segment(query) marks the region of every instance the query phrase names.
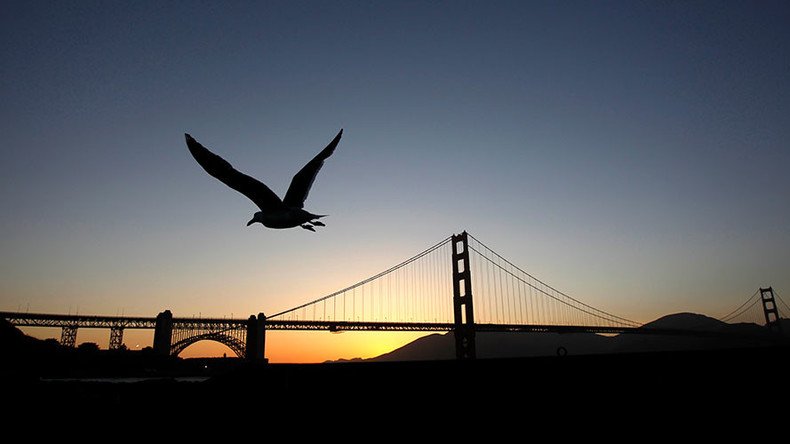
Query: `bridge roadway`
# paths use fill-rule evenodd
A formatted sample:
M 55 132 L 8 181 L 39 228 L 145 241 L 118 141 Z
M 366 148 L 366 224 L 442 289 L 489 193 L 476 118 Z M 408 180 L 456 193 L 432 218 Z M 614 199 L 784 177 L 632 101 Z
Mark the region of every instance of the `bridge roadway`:
M 156 329 L 156 317 L 102 316 L 98 315 L 57 314 L 6 312 L 0 312 L 0 316 L 16 326 L 49 327 Z M 288 320 L 266 319 L 265 330 L 300 331 L 426 331 L 447 332 L 452 331 L 457 327 L 452 323 L 378 322 L 358 321 L 306 320 Z M 659 329 L 640 327 L 605 326 L 542 325 L 498 324 L 476 323 L 474 327 L 475 332 L 518 332 L 547 333 L 646 334 L 695 336 L 730 336 L 717 332 L 693 330 Z M 231 329 L 247 329 L 248 319 L 242 318 L 181 318 L 173 317 L 172 321 L 174 326 L 189 328 L 200 325 L 207 326 L 214 326 L 216 330 Z

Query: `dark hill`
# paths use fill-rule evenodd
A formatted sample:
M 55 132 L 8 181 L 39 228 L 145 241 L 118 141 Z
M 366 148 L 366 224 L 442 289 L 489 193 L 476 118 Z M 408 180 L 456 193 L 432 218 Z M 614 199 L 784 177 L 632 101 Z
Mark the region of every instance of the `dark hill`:
M 477 355 L 481 358 L 500 358 L 550 356 L 556 355 L 560 347 L 564 348 L 569 355 L 583 355 L 630 352 L 698 350 L 749 347 L 764 345 L 763 340 L 680 336 L 623 334 L 615 336 L 605 336 L 587 333 L 562 334 L 552 333 L 477 333 Z M 670 330 L 687 330 L 718 333 L 729 333 L 760 337 L 766 334 L 765 328 L 754 324 L 728 324 L 701 314 L 687 313 L 679 313 L 662 317 L 643 326 L 647 328 Z M 367 360 L 384 362 L 397 361 L 446 360 L 455 358 L 453 333 L 446 334 L 433 334 L 420 338 L 393 351 Z M 784 319 L 785 330 L 790 331 L 790 321 Z
M 641 326 L 646 329 L 685 330 L 723 334 L 730 334 L 741 337 L 730 338 L 726 337 L 705 337 L 670 335 L 650 335 L 622 334 L 613 338 L 613 352 L 641 352 L 664 351 L 702 350 L 709 350 L 750 347 L 765 345 L 765 340 L 745 339 L 743 337 L 753 337 L 762 338 L 767 332 L 764 327 L 753 324 L 728 324 L 713 318 L 704 315 L 692 313 L 678 313 L 665 316 Z
M 567 353 L 580 354 L 592 354 L 607 353 L 611 351 L 611 342 L 609 338 L 600 335 L 585 333 L 562 334 L 552 333 L 517 333 L 480 333 L 476 334 L 477 356 L 481 358 L 500 358 L 546 356 L 555 356 L 560 346 L 566 349 Z M 444 360 L 455 359 L 455 345 L 453 333 L 433 334 L 418 339 L 391 352 L 369 359 L 378 362 L 428 360 Z
M 438 334 L 434 333 L 417 339 L 403 346 L 388 353 L 370 359 L 368 360 L 381 362 L 390 361 L 438 360 L 455 359 L 454 342 L 454 337 L 450 334 Z
M 677 313 L 664 316 L 641 326 L 644 328 L 667 329 L 699 330 L 712 331 L 719 331 L 728 327 L 730 325 L 723 322 L 704 315 L 692 313 Z
M 41 351 L 45 349 L 53 349 L 59 347 L 58 341 L 50 340 L 43 341 L 25 334 L 20 330 L 5 319 L 0 319 L 0 346 L 6 352 L 35 351 Z
M 0 319 L 0 348 L 4 355 L 4 364 L 0 369 L 0 375 L 17 377 L 22 380 L 29 379 L 34 379 L 38 376 L 43 365 L 55 355 L 59 353 L 62 348 L 56 340 L 40 340 L 27 335 L 10 323 L 5 319 Z

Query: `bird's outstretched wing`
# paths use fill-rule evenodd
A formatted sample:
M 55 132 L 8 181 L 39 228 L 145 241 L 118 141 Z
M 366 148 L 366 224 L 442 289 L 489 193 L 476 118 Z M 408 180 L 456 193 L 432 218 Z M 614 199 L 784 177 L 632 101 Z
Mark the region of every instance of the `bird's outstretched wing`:
M 303 208 L 305 202 L 313 183 L 325 160 L 332 155 L 342 136 L 343 130 L 341 129 L 334 139 L 317 155 L 300 170 L 293 178 L 283 201 L 289 207 Z
M 231 188 L 243 194 L 251 200 L 264 212 L 283 208 L 283 203 L 277 195 L 261 182 L 234 169 L 232 165 L 219 156 L 213 153 L 203 146 L 188 134 L 185 134 L 186 142 L 190 152 L 198 163 L 202 166 L 205 171 Z

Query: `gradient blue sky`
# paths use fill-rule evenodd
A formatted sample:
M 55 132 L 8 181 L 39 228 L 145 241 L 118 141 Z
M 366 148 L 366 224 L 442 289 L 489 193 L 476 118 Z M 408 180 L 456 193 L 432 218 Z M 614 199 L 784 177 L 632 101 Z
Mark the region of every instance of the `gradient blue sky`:
M 790 294 L 790 4 L 783 1 L 738 2 L 606 1 L 576 2 L 120 2 L 4 1 L 0 7 L 0 232 L 0 309 L 58 312 L 153 315 L 166 308 L 178 315 L 246 316 L 261 311 L 273 313 L 330 292 L 386 268 L 463 228 L 535 275 L 587 303 L 645 322 L 668 312 L 693 311 L 721 316 L 763 285 L 773 285 L 782 294 Z M 182 135 L 186 132 L 282 194 L 294 173 L 343 127 L 346 132 L 335 155 L 327 162 L 306 205 L 310 211 L 331 214 L 319 234 L 300 230 L 276 231 L 244 226 L 255 209 L 250 201 L 205 174 L 187 152 Z

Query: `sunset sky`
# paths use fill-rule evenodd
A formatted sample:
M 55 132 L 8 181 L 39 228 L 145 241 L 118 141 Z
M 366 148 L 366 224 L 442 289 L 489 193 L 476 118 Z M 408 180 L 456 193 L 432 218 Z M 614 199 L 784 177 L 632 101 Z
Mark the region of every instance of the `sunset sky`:
M 229 2 L 2 1 L 0 13 L 0 310 L 154 316 L 167 308 L 176 316 L 246 317 L 261 312 L 272 314 L 324 295 L 375 274 L 464 229 L 534 275 L 584 302 L 634 320 L 649 321 L 667 313 L 690 311 L 721 317 L 763 286 L 772 285 L 787 301 L 790 285 L 790 2 L 567 1 Z M 250 201 L 206 174 L 188 153 L 185 132 L 283 195 L 294 173 L 331 140 L 344 127 L 343 140 L 318 177 L 305 209 L 329 216 L 318 233 L 244 226 L 257 209 Z M 420 334 L 318 333 L 271 333 L 267 356 L 276 362 L 377 356 Z M 203 342 L 188 348 L 182 356 L 231 353 L 224 345 Z M 81 330 L 77 340 L 106 344 L 110 332 Z M 126 332 L 127 346 L 149 345 L 152 332 Z M 27 330 L 31 335 L 59 337 L 59 330 Z

